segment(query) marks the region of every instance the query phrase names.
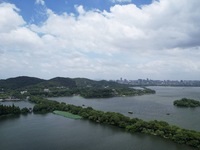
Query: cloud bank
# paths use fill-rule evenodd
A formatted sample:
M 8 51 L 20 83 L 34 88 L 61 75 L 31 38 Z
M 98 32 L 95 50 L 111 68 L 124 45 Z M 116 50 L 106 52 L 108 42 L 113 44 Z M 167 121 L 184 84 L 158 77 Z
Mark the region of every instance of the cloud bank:
M 47 19 L 38 25 L 27 23 L 20 14 L 20 9 L 13 4 L 5 3 L 0 3 L 0 78 L 6 78 L 11 76 L 26 75 L 48 78 L 59 76 L 80 77 L 112 79 L 122 77 L 130 79 L 144 78 L 163 79 L 199 79 L 200 71 L 200 17 L 199 0 L 161 0 L 159 1 L 153 1 L 152 4 L 143 6 L 140 8 L 133 4 L 121 5 L 116 5 L 110 8 L 110 11 L 101 11 L 97 9 L 86 11 L 83 6 L 75 6 L 78 14 L 67 13 L 57 14 L 48 8 L 44 7 L 46 13 Z M 38 0 L 35 3 L 45 5 L 44 1 Z

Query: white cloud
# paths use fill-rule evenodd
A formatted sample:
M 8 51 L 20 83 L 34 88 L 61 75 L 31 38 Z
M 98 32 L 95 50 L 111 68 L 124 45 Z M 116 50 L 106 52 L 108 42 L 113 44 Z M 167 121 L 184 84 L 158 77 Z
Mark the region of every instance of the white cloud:
M 19 10 L 16 6 L 6 3 L 0 4 L 0 34 L 0 72 L 6 72 L 4 76 L 29 75 L 43 77 L 47 78 L 57 76 L 69 76 L 74 77 L 81 76 L 92 78 L 107 78 L 109 79 L 121 77 L 126 77 L 131 79 L 144 77 L 166 79 L 166 78 L 177 79 L 175 78 L 187 79 L 191 78 L 198 79 L 200 72 L 200 64 L 199 60 L 200 54 L 200 8 L 199 10 L 200 0 L 194 0 L 190 1 L 184 0 L 160 0 L 139 8 L 133 4 L 125 5 L 116 5 L 110 8 L 110 11 L 91 10 L 87 11 L 81 6 L 75 6 L 79 14 L 77 15 L 64 13 L 59 15 L 46 7 L 46 11 L 47 19 L 39 25 L 33 24 L 27 24 L 19 14 Z M 41 4 L 45 1 L 36 1 Z M 176 74 L 180 74 L 177 78 Z
M 13 29 L 17 29 L 16 28 L 25 24 L 25 21 L 23 19 L 18 13 L 20 11 L 19 9 L 14 6 L 16 5 L 5 3 L 0 3 L 0 33 L 3 33 L 8 32 Z
M 75 6 L 76 9 L 79 14 L 82 15 L 86 13 L 82 5 L 78 6 Z
M 45 5 L 45 1 L 43 0 L 36 0 L 36 2 L 34 3 L 41 5 Z
M 129 2 L 130 4 L 131 0 L 111 0 L 111 2 L 116 3 L 125 3 Z

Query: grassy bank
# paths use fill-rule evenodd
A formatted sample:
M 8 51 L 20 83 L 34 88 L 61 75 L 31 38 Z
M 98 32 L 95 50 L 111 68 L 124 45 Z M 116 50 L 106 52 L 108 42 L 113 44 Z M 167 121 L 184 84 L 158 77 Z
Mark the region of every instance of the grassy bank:
M 55 110 L 57 111 L 53 111 L 53 113 L 59 115 L 63 116 L 67 118 L 76 119 L 81 119 L 82 117 L 78 115 L 75 115 L 71 113 L 63 111 L 59 111 Z

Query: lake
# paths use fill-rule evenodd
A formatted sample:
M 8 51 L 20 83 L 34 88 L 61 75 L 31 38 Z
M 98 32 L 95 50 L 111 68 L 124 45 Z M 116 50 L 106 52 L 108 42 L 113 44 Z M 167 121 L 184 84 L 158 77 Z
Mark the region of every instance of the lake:
M 183 145 L 176 144 L 166 139 L 163 139 L 155 136 L 140 134 L 130 134 L 118 128 L 94 123 L 87 120 L 73 120 L 49 113 L 45 115 L 38 115 L 32 114 L 25 116 L 24 115 L 12 117 L 6 117 L 0 118 L 0 146 L 2 150 L 14 150 L 18 149 L 23 150 L 42 150 L 46 149 L 51 150 L 81 150 L 109 150 L 113 149 L 118 150 L 174 150 L 196 150 L 193 148 Z M 121 97 L 105 99 L 85 99 L 77 96 L 73 97 L 57 98 L 51 98 L 51 99 L 72 104 L 87 107 L 90 106 L 96 109 L 107 111 L 112 111 L 119 112 L 130 117 L 137 117 L 146 120 L 163 120 L 175 125 L 190 129 L 194 129 L 200 131 L 200 121 L 199 116 L 200 112 L 200 108 L 178 108 L 173 106 L 173 100 L 185 97 L 200 100 L 200 88 L 194 87 L 150 87 L 158 92 L 153 95 L 147 95 L 131 97 Z M 23 107 L 33 107 L 33 104 L 21 101 L 14 104 Z M 1 102 L 0 104 L 12 105 L 13 102 Z M 133 114 L 128 114 L 128 111 L 133 111 Z M 168 112 L 171 115 L 167 115 Z
M 50 99 L 75 105 L 80 106 L 85 105 L 84 107 L 90 106 L 98 110 L 118 112 L 127 116 L 135 118 L 136 117 L 147 121 L 152 120 L 162 120 L 174 125 L 177 125 L 183 128 L 191 129 L 200 131 L 200 117 L 199 119 L 200 111 L 200 107 L 196 108 L 179 108 L 173 105 L 173 101 L 179 99 L 184 98 L 184 97 L 193 99 L 200 100 L 200 87 L 160 87 L 149 87 L 152 89 L 156 90 L 156 94 L 139 96 L 129 97 L 117 97 L 105 99 L 86 99 L 77 96 L 73 97 L 50 98 Z M 128 114 L 129 110 L 133 112 L 133 114 Z

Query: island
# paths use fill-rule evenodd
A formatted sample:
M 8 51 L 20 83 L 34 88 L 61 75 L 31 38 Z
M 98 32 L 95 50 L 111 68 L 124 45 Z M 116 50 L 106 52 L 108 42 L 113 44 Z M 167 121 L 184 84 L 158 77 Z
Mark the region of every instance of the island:
M 175 100 L 173 104 L 178 107 L 200 107 L 200 101 L 195 100 L 193 99 L 183 98 L 179 100 Z

